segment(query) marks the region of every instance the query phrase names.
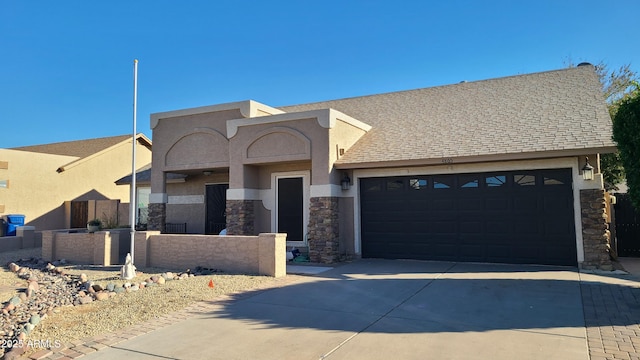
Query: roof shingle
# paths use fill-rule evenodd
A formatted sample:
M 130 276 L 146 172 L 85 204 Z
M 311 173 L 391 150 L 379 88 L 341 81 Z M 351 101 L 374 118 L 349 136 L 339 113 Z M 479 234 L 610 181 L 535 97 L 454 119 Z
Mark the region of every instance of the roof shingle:
M 16 150 L 33 152 L 57 155 L 72 156 L 83 158 L 104 150 L 125 140 L 131 138 L 131 135 L 122 135 L 118 136 L 73 141 L 63 142 L 30 146 L 10 148 Z
M 284 111 L 291 112 L 330 108 L 338 110 L 372 126 L 370 131 L 345 153 L 338 163 L 347 164 L 461 157 L 486 155 L 613 147 L 611 121 L 597 76 L 592 65 L 574 68 L 443 86 L 314 103 L 280 107 Z

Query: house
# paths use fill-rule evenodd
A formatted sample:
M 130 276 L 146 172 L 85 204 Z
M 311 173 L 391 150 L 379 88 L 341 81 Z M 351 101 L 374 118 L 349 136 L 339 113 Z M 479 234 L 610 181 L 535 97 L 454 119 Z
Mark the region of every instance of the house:
M 312 261 L 328 263 L 351 257 L 548 264 L 609 267 L 608 240 L 603 183 L 599 168 L 599 154 L 613 152 L 611 122 L 594 67 L 585 63 L 575 68 L 291 106 L 272 107 L 252 100 L 151 114 L 154 142 L 148 229 L 163 230 L 166 223 L 187 223 L 191 233 L 216 234 L 224 227 L 229 234 L 254 235 L 263 232 L 287 232 L 287 245 L 307 251 Z M 594 177 L 583 179 L 583 169 L 593 167 Z M 183 176 L 180 182 L 168 180 L 177 173 Z
M 110 222 L 128 224 L 128 204 L 124 208 L 120 201 L 129 202 L 129 190 L 114 183 L 117 179 L 131 173 L 132 162 L 132 135 L 124 135 L 111 137 L 2 149 L 0 149 L 0 216 L 8 214 L 23 214 L 27 225 L 34 226 L 39 230 L 86 227 L 87 219 L 98 218 Z M 136 136 L 137 144 L 136 156 L 139 169 L 151 162 L 151 141 L 142 134 Z

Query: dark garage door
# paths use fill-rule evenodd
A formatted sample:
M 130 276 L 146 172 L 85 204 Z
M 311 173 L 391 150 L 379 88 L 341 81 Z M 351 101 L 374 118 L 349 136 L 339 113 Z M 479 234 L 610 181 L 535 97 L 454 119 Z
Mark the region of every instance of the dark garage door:
M 362 256 L 369 258 L 442 260 L 451 261 L 569 265 L 577 265 L 574 220 L 571 168 L 547 170 L 375 178 L 360 179 L 362 243 Z

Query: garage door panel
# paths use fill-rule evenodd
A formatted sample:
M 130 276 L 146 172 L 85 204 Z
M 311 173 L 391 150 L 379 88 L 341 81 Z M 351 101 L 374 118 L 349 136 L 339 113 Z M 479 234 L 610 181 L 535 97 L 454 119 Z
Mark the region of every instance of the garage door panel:
M 571 169 L 557 169 L 450 175 L 398 177 L 377 179 L 361 179 L 361 201 L 362 257 L 405 258 L 459 261 L 480 261 L 514 263 L 533 263 L 563 265 L 577 265 L 576 252 Z
M 501 245 L 495 244 L 491 244 L 486 246 L 486 258 L 488 262 L 506 262 L 512 257 L 511 250 L 510 252 L 511 247 L 507 244 Z
M 528 214 L 532 215 L 537 213 L 539 208 L 538 201 L 538 197 L 534 194 L 517 194 L 513 199 L 513 204 L 512 211 L 517 214 Z
M 504 196 L 498 197 L 491 193 L 485 200 L 485 210 L 489 212 L 494 212 L 492 211 L 500 212 L 509 211 L 511 206 L 510 198 Z
M 457 234 L 457 223 L 454 221 L 434 221 L 430 222 L 431 226 L 428 227 L 430 233 L 435 234 L 450 234 L 454 235 Z
M 558 209 L 562 209 L 573 208 L 573 202 L 568 202 L 566 198 L 550 195 L 542 196 L 543 208 L 544 212 L 550 211 L 554 211 Z
M 486 226 L 485 227 L 485 231 L 487 235 L 506 234 L 511 234 L 513 230 L 513 224 L 496 221 L 490 220 L 485 222 Z
M 449 198 L 434 198 L 429 202 L 431 203 L 431 207 L 432 209 L 436 209 L 439 211 L 455 211 L 456 209 L 456 203 L 455 199 Z
M 573 224 L 570 224 L 566 221 L 555 219 L 548 219 L 544 225 L 545 230 L 544 231 L 548 238 L 556 238 L 560 239 L 573 234 L 574 230 Z M 554 235 L 560 235 L 558 236 Z
M 484 209 L 484 202 L 482 198 L 472 198 L 468 197 L 462 199 L 458 201 L 458 205 L 457 208 L 461 211 L 472 211 L 476 212 L 481 211 Z
M 575 251 L 575 247 L 563 246 L 549 246 L 544 248 L 545 257 L 549 259 L 549 263 L 553 265 L 565 265 L 565 259 L 574 255 Z
M 484 223 L 481 221 L 463 221 L 459 223 L 459 233 L 462 234 L 474 234 L 484 232 Z

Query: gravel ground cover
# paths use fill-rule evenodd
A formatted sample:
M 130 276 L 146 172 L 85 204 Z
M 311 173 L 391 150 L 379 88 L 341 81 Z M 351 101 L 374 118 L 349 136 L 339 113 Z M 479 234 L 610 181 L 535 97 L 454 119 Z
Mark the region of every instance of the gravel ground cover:
M 143 288 L 137 291 L 124 292 L 100 301 L 94 301 L 84 305 L 59 307 L 49 313 L 27 336 L 25 342 L 42 343 L 67 343 L 119 330 L 150 319 L 157 318 L 169 313 L 180 310 L 196 302 L 210 300 L 221 296 L 259 288 L 267 288 L 276 285 L 282 281 L 271 277 L 217 272 L 209 275 L 194 276 L 183 280 L 173 280 L 157 286 Z M 120 280 L 120 266 L 104 267 L 68 264 L 57 268 L 63 268 L 65 274 L 79 276 L 84 273 L 89 280 L 104 287 L 110 283 L 120 286 L 126 282 L 133 284 L 143 282 L 153 276 L 158 276 L 168 270 L 153 268 L 137 269 L 136 278 L 129 280 Z M 9 252 L 0 254 L 0 299 L 4 303 L 14 296 L 26 290 L 27 282 L 7 269 L 8 263 L 27 258 L 40 258 L 41 248 Z M 38 350 L 32 349 L 25 354 Z

